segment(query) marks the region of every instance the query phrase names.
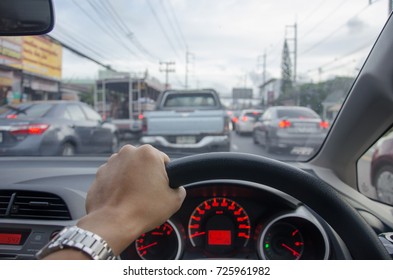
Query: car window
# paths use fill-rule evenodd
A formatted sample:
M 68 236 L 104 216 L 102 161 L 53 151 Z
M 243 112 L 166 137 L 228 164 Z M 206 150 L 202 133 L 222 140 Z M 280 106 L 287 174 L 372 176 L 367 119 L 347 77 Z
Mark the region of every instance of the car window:
M 319 118 L 319 116 L 315 113 L 309 110 L 302 110 L 297 108 L 295 109 L 278 109 L 277 112 L 277 117 L 280 118 Z
M 0 110 L 0 117 L 5 118 L 32 118 L 41 117 L 45 115 L 52 107 L 52 105 L 48 104 L 20 104 L 22 105 L 18 105 L 14 106 L 10 105 L 3 106 Z
M 369 148 L 363 156 L 358 160 L 357 165 L 358 187 L 359 191 L 368 197 L 393 206 L 393 128 L 378 139 L 378 140 L 373 146 Z
M 271 118 L 271 111 L 269 110 L 265 112 L 262 117 L 263 120 L 270 120 Z
M 102 121 L 102 119 L 100 115 L 92 109 L 87 106 L 83 106 L 83 109 L 86 114 L 87 118 L 87 119 L 100 122 Z
M 164 103 L 164 107 L 212 107 L 216 106 L 216 103 L 214 98 L 210 95 L 172 95 L 167 97 Z
M 70 115 L 72 120 L 77 121 L 82 121 L 86 120 L 86 117 L 82 110 L 80 106 L 76 104 L 72 104 L 67 106 L 67 110 L 69 114 Z
M 72 120 L 72 118 L 68 110 L 67 111 L 67 106 L 56 106 L 56 107 L 55 111 L 51 114 L 51 117 L 59 118 L 63 119 Z
M 257 112 L 253 111 L 255 112 L 248 112 L 244 114 L 245 116 L 255 118 L 259 118 L 262 114 L 261 112 Z

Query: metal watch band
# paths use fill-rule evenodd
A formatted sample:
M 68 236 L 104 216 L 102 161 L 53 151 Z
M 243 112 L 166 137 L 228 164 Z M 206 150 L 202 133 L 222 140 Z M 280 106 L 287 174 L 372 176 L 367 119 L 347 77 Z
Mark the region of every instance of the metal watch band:
M 83 252 L 95 260 L 110 260 L 119 259 L 113 253 L 112 249 L 109 246 L 106 241 L 96 234 L 86 230 L 80 228 L 76 226 L 69 226 L 71 227 L 66 227 L 43 248 L 36 254 L 37 259 L 41 259 L 54 252 L 61 250 L 65 248 L 74 248 Z

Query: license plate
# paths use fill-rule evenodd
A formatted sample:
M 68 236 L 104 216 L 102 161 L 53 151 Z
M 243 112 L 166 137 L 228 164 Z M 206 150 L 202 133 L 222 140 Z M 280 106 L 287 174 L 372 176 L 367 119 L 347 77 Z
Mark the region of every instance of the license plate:
M 305 156 L 311 155 L 314 150 L 314 148 L 308 147 L 295 147 L 291 150 L 291 154 L 302 155 L 307 155 Z
M 195 144 L 196 142 L 196 138 L 193 136 L 178 136 L 180 137 L 176 137 L 176 143 L 179 144 Z
M 315 132 L 315 128 L 301 127 L 303 128 L 297 128 L 297 131 L 301 133 L 310 133 Z

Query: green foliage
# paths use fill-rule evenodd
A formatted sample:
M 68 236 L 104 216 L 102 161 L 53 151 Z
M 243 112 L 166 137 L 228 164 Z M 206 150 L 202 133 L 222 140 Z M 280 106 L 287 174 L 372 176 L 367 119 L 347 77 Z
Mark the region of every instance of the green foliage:
M 352 84 L 354 79 L 350 77 L 337 77 L 335 78 L 324 82 L 316 83 L 309 83 L 301 85 L 299 89 L 300 106 L 304 106 L 309 107 L 315 111 L 319 114 L 322 114 L 323 108 L 322 103 L 331 95 L 331 102 L 342 102 L 344 98 L 349 90 Z
M 289 95 L 292 89 L 292 64 L 290 58 L 290 54 L 288 45 L 286 40 L 285 40 L 283 48 L 282 56 L 281 71 L 281 78 L 282 82 L 281 87 L 281 96 L 286 97 Z

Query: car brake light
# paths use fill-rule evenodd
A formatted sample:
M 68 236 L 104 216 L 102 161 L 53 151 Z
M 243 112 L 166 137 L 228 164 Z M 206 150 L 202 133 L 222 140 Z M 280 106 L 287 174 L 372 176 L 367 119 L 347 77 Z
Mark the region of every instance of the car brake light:
M 143 114 L 139 114 L 138 117 L 139 120 L 145 119 L 144 118 Z
M 49 127 L 49 125 L 47 124 L 32 124 L 28 125 L 23 125 L 13 126 L 11 129 L 11 133 L 14 135 L 23 135 L 21 134 L 28 135 L 39 135 L 44 133 Z
M 329 123 L 326 121 L 321 121 L 320 123 L 320 127 L 324 129 L 328 129 L 329 127 Z
M 238 118 L 237 117 L 233 117 L 232 120 L 235 124 L 236 123 L 238 122 Z
M 243 116 L 242 119 L 242 121 L 246 122 L 248 119 L 248 117 L 247 116 Z
M 291 126 L 291 122 L 287 120 L 283 120 L 279 122 L 279 127 L 282 128 L 287 128 Z

